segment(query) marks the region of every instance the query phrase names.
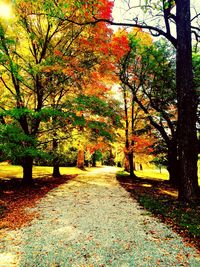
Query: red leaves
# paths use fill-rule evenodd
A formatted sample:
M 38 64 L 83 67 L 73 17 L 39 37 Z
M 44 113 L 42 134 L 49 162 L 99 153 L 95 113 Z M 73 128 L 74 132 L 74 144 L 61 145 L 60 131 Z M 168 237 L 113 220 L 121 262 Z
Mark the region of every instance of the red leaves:
M 126 32 L 123 34 L 119 33 L 112 38 L 111 48 L 112 54 L 117 58 L 115 59 L 119 60 L 130 50 L 128 37 Z
M 54 53 L 57 57 L 58 56 L 62 57 L 63 55 L 63 53 L 59 50 L 55 49 L 57 50 L 54 50 Z
M 107 19 L 111 19 L 111 15 L 113 6 L 114 6 L 114 2 L 113 1 L 101 0 L 103 1 L 98 1 L 98 4 L 97 9 L 98 7 L 99 18 Z
M 130 138 L 134 141 L 134 152 L 137 153 L 146 153 L 144 154 L 151 153 L 153 151 L 150 147 L 152 144 L 151 140 L 147 137 L 145 136 L 137 136 L 135 135 Z
M 99 150 L 103 151 L 102 152 L 106 150 L 107 146 L 106 143 L 99 141 L 98 143 L 92 144 L 93 143 L 88 144 L 86 148 L 88 152 L 89 150 L 90 154 L 92 154 L 96 151 Z

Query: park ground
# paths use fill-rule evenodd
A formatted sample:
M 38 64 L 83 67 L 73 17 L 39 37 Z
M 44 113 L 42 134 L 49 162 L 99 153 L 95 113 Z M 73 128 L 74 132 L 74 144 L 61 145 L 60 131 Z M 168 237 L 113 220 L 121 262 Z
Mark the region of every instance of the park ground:
M 144 171 L 135 173 L 143 178 L 132 181 L 120 168 L 110 167 L 91 168 L 84 171 L 74 168 L 61 168 L 62 178 L 57 179 L 51 177 L 52 169 L 47 167 L 34 167 L 35 183 L 33 187 L 26 188 L 21 185 L 21 167 L 7 165 L 9 166 L 0 166 L 1 173 L 0 200 L 1 213 L 0 230 L 1 239 L 0 248 L 0 267 L 21 266 L 47 267 L 64 266 L 138 266 L 192 266 L 196 267 L 200 266 L 199 238 L 200 234 L 200 209 L 198 205 L 192 207 L 182 205 L 176 201 L 177 191 L 166 182 L 167 176 L 166 171 Z

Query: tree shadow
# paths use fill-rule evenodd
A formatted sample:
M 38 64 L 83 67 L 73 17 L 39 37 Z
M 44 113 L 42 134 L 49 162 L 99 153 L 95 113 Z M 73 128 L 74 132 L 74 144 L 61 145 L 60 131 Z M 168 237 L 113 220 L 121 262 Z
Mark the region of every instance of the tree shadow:
M 171 226 L 175 232 L 176 232 L 190 245 L 194 245 L 200 252 L 200 207 L 199 203 L 191 205 L 181 202 L 177 200 L 178 193 L 177 192 L 177 188 L 173 187 L 168 181 L 156 179 L 142 178 L 137 177 L 133 179 L 128 176 L 121 175 L 117 175 L 116 178 L 119 183 L 125 190 L 129 192 L 131 197 L 136 200 L 141 206 L 150 212 L 159 219 L 166 224 Z

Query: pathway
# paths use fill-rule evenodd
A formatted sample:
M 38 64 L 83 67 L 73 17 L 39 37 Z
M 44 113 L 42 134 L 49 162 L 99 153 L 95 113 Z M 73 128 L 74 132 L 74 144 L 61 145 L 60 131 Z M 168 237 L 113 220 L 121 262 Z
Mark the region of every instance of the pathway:
M 130 197 L 128 192 L 120 186 L 115 177 L 116 168 L 111 167 L 107 168 L 98 168 L 94 171 L 83 174 L 78 176 L 74 179 L 54 189 L 45 196 L 37 205 L 33 210 L 40 215 L 32 221 L 30 225 L 17 230 L 3 230 L 6 234 L 0 244 L 0 267 L 76 267 L 105 267 L 109 266 L 118 267 L 155 267 L 159 266 L 164 267 L 182 266 L 200 267 L 200 256 L 196 250 L 186 245 L 178 235 L 139 206 L 137 202 Z

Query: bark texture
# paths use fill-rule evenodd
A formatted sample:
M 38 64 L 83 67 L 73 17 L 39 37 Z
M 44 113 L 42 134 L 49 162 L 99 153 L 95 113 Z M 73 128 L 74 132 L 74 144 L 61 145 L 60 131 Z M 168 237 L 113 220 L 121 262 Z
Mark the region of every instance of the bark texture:
M 33 158 L 29 156 L 28 156 L 24 158 L 23 161 L 22 165 L 23 169 L 23 177 L 22 182 L 27 185 L 31 185 L 33 182 L 32 172 L 33 166 Z
M 176 61 L 177 65 L 176 74 L 177 80 L 178 113 L 178 154 L 180 166 L 180 176 L 179 199 L 188 202 L 196 200 L 198 188 L 197 167 L 197 162 L 198 158 L 197 151 L 196 121 L 197 101 L 197 97 L 195 89 L 193 85 L 192 60 L 191 35 L 190 10 L 190 0 L 176 0 L 176 7 L 177 45 L 177 57 Z
M 59 161 L 58 157 L 55 157 L 53 160 L 53 172 L 52 176 L 56 178 L 61 177 L 59 165 Z M 58 143 L 57 139 L 53 138 L 53 152 L 54 150 L 56 154 L 58 150 Z M 56 134 L 53 135 L 56 137 Z
M 81 169 L 84 169 L 84 150 L 83 149 L 79 149 L 78 151 L 77 162 L 77 167 Z

